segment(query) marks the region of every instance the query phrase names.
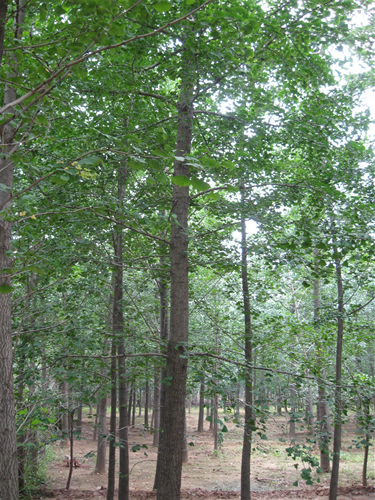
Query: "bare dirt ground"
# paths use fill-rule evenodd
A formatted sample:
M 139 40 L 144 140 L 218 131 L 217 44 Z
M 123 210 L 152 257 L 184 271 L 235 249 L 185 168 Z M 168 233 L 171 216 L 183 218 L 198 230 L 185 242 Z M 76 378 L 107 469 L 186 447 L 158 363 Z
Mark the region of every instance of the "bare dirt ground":
M 183 466 L 182 481 L 182 498 L 204 498 L 210 500 L 220 498 L 235 499 L 240 498 L 240 472 L 242 437 L 242 429 L 232 424 L 227 424 L 229 432 L 224 434 L 224 441 L 220 452 L 214 454 L 212 434 L 208 429 L 202 433 L 196 433 L 197 414 L 194 410 L 187 417 L 189 452 L 189 462 Z M 289 442 L 281 442 L 280 438 L 287 439 L 283 432 L 286 422 L 285 417 L 273 416 L 267 424 L 267 441 L 259 440 L 256 444 L 257 449 L 252 455 L 252 499 L 287 499 L 299 498 L 324 500 L 328 498 L 329 474 L 319 474 L 320 484 L 316 483 L 312 486 L 307 486 L 299 475 L 303 464 L 299 464 L 299 469 L 295 469 L 295 462 L 284 452 Z M 65 490 L 68 470 L 64 462 L 64 457 L 69 451 L 56 447 L 54 460 L 48 467 L 49 484 L 39 498 L 43 500 L 48 498 L 71 499 L 106 498 L 107 476 L 95 474 L 95 456 L 85 457 L 86 455 L 96 451 L 96 441 L 93 441 L 93 427 L 89 419 L 85 419 L 81 440 L 76 441 L 74 455 L 83 466 L 73 470 L 70 492 Z M 367 489 L 361 486 L 361 475 L 363 456 L 363 450 L 351 448 L 354 428 L 352 424 L 347 424 L 345 430 L 340 468 L 340 484 L 338 500 L 375 498 L 375 454 L 372 448 L 369 464 Z M 156 498 L 152 490 L 156 464 L 157 451 L 152 445 L 152 435 L 143 429 L 142 418 L 138 418 L 136 427 L 131 430 L 129 436 L 130 448 L 136 445 L 147 445 L 136 452 L 130 452 L 130 482 L 131 498 L 136 499 Z M 297 437 L 303 441 L 304 437 L 301 432 Z M 297 487 L 293 485 L 296 481 L 300 482 Z

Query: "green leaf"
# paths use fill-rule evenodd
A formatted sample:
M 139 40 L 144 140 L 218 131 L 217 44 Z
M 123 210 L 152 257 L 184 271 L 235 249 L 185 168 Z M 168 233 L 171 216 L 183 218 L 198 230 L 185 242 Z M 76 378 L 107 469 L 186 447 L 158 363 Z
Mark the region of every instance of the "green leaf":
M 199 191 L 203 191 L 209 189 L 210 189 L 211 186 L 206 182 L 202 180 L 192 177 L 191 179 L 191 183 L 192 187 Z
M 13 287 L 9 285 L 5 284 L 1 285 L 0 286 L 0 292 L 1 294 L 5 294 L 10 293 L 13 289 Z
M 228 428 L 224 425 L 221 430 L 221 432 L 228 432 Z
M 155 10 L 161 13 L 169 11 L 172 7 L 172 4 L 166 1 L 165 1 L 157 3 L 153 6 Z
M 192 182 L 191 183 L 190 179 L 185 176 L 181 176 L 175 176 L 172 178 L 172 182 L 176 185 L 181 187 L 190 186 Z

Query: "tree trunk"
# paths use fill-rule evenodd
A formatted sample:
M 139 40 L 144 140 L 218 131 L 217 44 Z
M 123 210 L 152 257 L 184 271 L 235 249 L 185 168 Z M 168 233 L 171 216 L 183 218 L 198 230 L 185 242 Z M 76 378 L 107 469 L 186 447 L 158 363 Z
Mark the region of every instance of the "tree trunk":
M 69 406 L 69 389 L 67 381 L 63 381 L 61 385 L 61 389 L 64 407 L 64 410 L 61 419 L 61 424 L 62 438 L 60 444 L 61 447 L 64 448 L 69 445 L 69 416 L 67 410 Z
M 160 368 L 156 365 L 154 375 L 154 394 L 153 398 L 154 404 L 153 403 L 152 421 L 151 425 L 153 429 L 153 446 L 159 446 L 159 438 L 160 416 Z
M 159 421 L 157 426 L 154 421 L 155 432 L 154 441 L 158 447 L 158 455 L 156 471 L 155 475 L 154 488 L 156 491 L 158 489 L 158 485 L 162 480 L 161 473 L 162 471 L 160 458 L 163 445 L 163 439 L 164 435 L 162 431 L 164 427 L 165 393 L 166 386 L 165 382 L 166 376 L 166 370 L 163 366 L 160 370 L 160 377 L 161 377 L 159 398 L 158 402 L 159 408 L 158 414 L 155 414 L 155 420 L 158 415 Z M 168 296 L 166 279 L 162 279 L 159 283 L 160 315 L 160 337 L 162 344 L 167 342 L 169 337 L 168 320 Z M 162 268 L 165 260 L 161 256 L 160 262 Z M 157 403 L 155 399 L 155 406 Z
M 137 391 L 136 386 L 134 381 L 133 390 L 133 396 L 132 401 L 133 405 L 132 410 L 132 426 L 133 428 L 135 427 L 136 405 L 136 397 Z
M 68 416 L 69 440 L 70 446 L 69 472 L 67 481 L 66 486 L 66 488 L 67 492 L 70 488 L 70 486 L 72 475 L 74 459 L 74 410 L 67 412 Z
M 320 466 L 324 473 L 330 472 L 329 447 L 330 436 L 329 435 L 328 412 L 327 408 L 326 395 L 324 380 L 324 369 L 322 365 L 319 343 L 318 341 L 317 350 L 317 363 L 319 370 L 320 376 L 318 380 L 318 405 L 317 418 L 319 427 L 318 429 L 319 435 L 318 437 L 320 453 Z M 315 263 L 314 268 L 316 275 L 313 285 L 313 295 L 314 321 L 316 330 L 319 330 L 319 317 L 320 295 L 320 285 L 318 277 L 319 268 L 317 262 L 318 251 L 314 250 Z
M 336 500 L 337 496 L 339 473 L 340 454 L 341 448 L 342 426 L 342 392 L 341 388 L 342 372 L 342 356 L 343 338 L 344 324 L 343 320 L 344 310 L 343 287 L 341 266 L 341 262 L 338 256 L 338 249 L 334 247 L 337 288 L 338 309 L 337 322 L 336 364 L 336 375 L 335 386 L 334 405 L 335 409 L 334 424 L 333 458 L 331 476 L 329 496 L 329 500 Z
M 12 327 L 11 322 L 11 301 L 10 288 L 7 293 L 0 293 L 0 300 L 0 388 L 0 499 L 5 500 L 14 500 L 19 498 L 17 451 L 15 416 L 15 405 L 13 377 Z M 13 163 L 9 156 L 13 148 L 12 144 L 16 133 L 13 125 L 9 123 L 3 126 L 1 141 L 3 145 L 0 150 L 2 157 L 0 161 L 0 183 L 2 187 L 0 191 L 0 208 L 10 214 L 11 202 L 7 201 L 11 195 L 13 187 Z M 0 286 L 8 288 L 10 284 L 9 271 L 3 273 L 4 269 L 12 268 L 12 260 L 10 256 L 11 246 L 12 225 L 10 221 L 0 217 Z M 20 1 L 19 8 L 16 12 L 14 39 L 21 39 L 25 13 L 23 8 L 24 2 Z M 5 0 L 0 7 L 0 57 L 3 52 L 4 28 L 7 10 L 7 3 Z M 14 101 L 17 96 L 15 88 L 5 83 L 4 104 L 8 104 Z M 16 57 L 11 53 L 8 63 L 11 68 L 9 78 L 18 76 Z
M 197 432 L 203 432 L 204 430 L 204 400 L 205 382 L 204 375 L 201 380 L 200 390 L 199 401 L 199 410 L 198 425 Z
M 150 394 L 149 387 L 149 383 L 148 379 L 146 379 L 145 388 L 145 397 L 144 416 L 144 426 L 147 430 L 149 427 L 149 398 Z M 148 376 L 148 369 L 146 372 L 146 376 Z
M 369 428 L 370 420 L 370 399 L 368 398 L 364 403 L 363 419 L 364 421 L 363 423 L 365 427 L 364 437 L 366 443 L 364 447 L 364 456 L 362 474 L 362 482 L 363 486 L 367 486 L 367 470 L 369 451 L 370 442 L 371 436 Z
M 292 382 L 290 390 L 291 411 L 290 412 L 291 415 L 289 421 L 289 437 L 294 439 L 295 435 L 295 418 L 296 410 L 296 391 L 295 384 L 296 383 Z
M 116 361 L 117 349 L 115 337 L 112 338 L 111 357 L 112 355 L 111 364 L 111 402 L 110 425 L 109 453 L 108 474 L 107 500 L 114 500 L 115 484 L 116 451 L 116 427 L 117 399 L 117 365 Z
M 188 309 L 189 301 L 188 278 L 188 241 L 189 187 L 174 184 L 173 189 L 171 215 L 171 246 L 170 250 L 171 266 L 171 301 L 170 324 L 170 337 L 168 345 L 166 372 L 168 380 L 165 390 L 165 409 L 163 421 L 163 445 L 160 451 L 160 481 L 158 485 L 157 500 L 179 500 L 180 496 L 185 409 L 187 366 L 187 359 L 183 356 L 188 339 Z M 174 162 L 174 176 L 190 177 L 190 168 L 186 162 L 176 159 L 190 154 L 192 138 L 194 85 L 196 77 L 196 53 L 185 43 L 189 29 L 185 28 L 182 43 L 182 52 L 181 87 L 178 108 L 178 122 L 177 131 L 176 158 Z
M 113 330 L 119 340 L 118 351 L 118 389 L 119 411 L 119 475 L 118 500 L 129 500 L 129 460 L 128 437 L 128 429 L 129 421 L 128 419 L 126 370 L 125 359 L 124 324 L 123 301 L 123 240 L 122 227 L 118 225 L 115 229 L 114 240 L 114 262 L 115 266 L 114 275 L 113 308 Z M 121 206 L 124 201 L 127 170 L 127 164 L 121 164 L 118 169 L 117 175 L 118 179 L 118 200 Z M 133 419 L 135 414 L 136 397 L 134 393 L 134 402 Z
M 218 397 L 215 393 L 215 395 L 213 399 L 213 405 L 212 418 L 213 424 L 212 429 L 214 440 L 214 449 L 216 452 L 219 448 L 218 435 Z
M 244 326 L 245 362 L 247 366 L 245 374 L 245 421 L 243 439 L 241 470 L 241 500 L 250 500 L 251 496 L 250 486 L 251 486 L 250 474 L 251 464 L 251 449 L 252 431 L 254 426 L 253 407 L 252 365 L 252 333 L 251 316 L 250 301 L 248 281 L 246 223 L 242 216 L 241 221 L 241 240 L 242 262 L 242 285 L 244 312 Z
M 104 395 L 103 397 L 99 397 L 97 404 L 98 428 L 97 455 L 96 460 L 95 473 L 101 474 L 105 473 L 106 448 L 107 438 L 107 427 L 106 423 L 107 407 L 107 397 Z
M 306 420 L 308 432 L 310 434 L 312 434 L 313 430 L 314 423 L 313 408 L 313 400 L 311 383 L 307 382 L 309 383 L 307 390 L 306 403 Z M 306 377 L 310 376 L 309 375 L 309 371 L 307 369 L 306 371 Z
M 186 413 L 185 413 L 184 432 L 183 445 L 182 462 L 183 464 L 187 464 L 189 460 L 188 450 L 187 435 L 187 424 Z

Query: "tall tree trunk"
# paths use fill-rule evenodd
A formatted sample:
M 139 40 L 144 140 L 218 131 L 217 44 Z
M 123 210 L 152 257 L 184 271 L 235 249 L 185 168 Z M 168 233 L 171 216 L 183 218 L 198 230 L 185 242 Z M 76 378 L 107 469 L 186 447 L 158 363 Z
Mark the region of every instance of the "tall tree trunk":
M 317 358 L 317 363 L 319 368 L 320 376 L 318 380 L 318 408 L 317 417 L 319 428 L 318 430 L 319 434 L 318 438 L 319 442 L 320 456 L 320 466 L 323 472 L 330 472 L 329 447 L 329 433 L 328 414 L 326 398 L 326 393 L 324 381 L 324 369 L 322 365 L 320 350 L 318 341 Z M 319 270 L 317 260 L 318 252 L 315 248 L 314 253 L 315 260 L 314 267 L 316 275 L 313 285 L 313 297 L 314 321 L 316 330 L 319 330 L 319 318 L 320 296 L 320 285 L 318 276 Z
M 296 396 L 297 396 L 295 384 L 293 381 L 291 384 L 290 390 L 291 412 L 290 410 L 291 415 L 289 421 L 289 436 L 290 438 L 294 438 L 296 433 L 296 427 L 295 423 L 296 417 Z
M 164 427 L 165 393 L 166 386 L 165 382 L 166 376 L 166 370 L 163 366 L 160 371 L 161 380 L 160 385 L 160 392 L 158 404 L 159 404 L 159 421 L 157 426 L 155 420 L 154 425 L 155 429 L 154 444 L 158 446 L 158 457 L 155 477 L 154 488 L 157 491 L 159 482 L 162 480 L 161 475 L 161 464 L 160 459 L 164 435 L 162 431 Z M 160 312 L 160 337 L 162 344 L 167 342 L 169 337 L 168 320 L 168 292 L 166 280 L 162 279 L 159 284 Z M 161 266 L 163 268 L 164 258 L 160 259 Z
M 212 421 L 212 431 L 214 439 L 214 449 L 216 452 L 219 448 L 218 435 L 218 397 L 216 393 L 213 398 L 213 402 Z
M 122 229 L 119 225 L 115 227 L 114 242 L 114 258 L 115 270 L 113 300 L 113 331 L 119 339 L 118 352 L 118 387 L 119 409 L 119 475 L 118 500 L 129 500 L 129 460 L 128 437 L 128 427 L 129 423 L 128 416 L 127 399 L 128 385 L 126 379 L 125 352 L 124 329 L 123 296 L 123 238 Z M 122 207 L 125 194 L 125 190 L 127 170 L 126 164 L 121 164 L 118 170 L 118 201 Z M 134 413 L 136 402 L 134 393 Z
M 363 405 L 363 424 L 365 428 L 364 431 L 364 437 L 365 441 L 364 450 L 364 456 L 362 474 L 362 485 L 367 487 L 367 471 L 369 451 L 370 442 L 371 436 L 369 426 L 370 428 L 370 398 L 366 398 Z
M 168 384 L 165 389 L 165 410 L 163 420 L 163 444 L 159 454 L 160 466 L 160 479 L 158 483 L 157 500 L 180 500 L 180 495 L 182 464 L 182 452 L 184 429 L 187 365 L 187 359 L 183 356 L 188 339 L 188 307 L 189 301 L 188 278 L 188 238 L 189 190 L 188 186 L 179 186 L 174 183 L 173 188 L 171 215 L 171 247 L 170 251 L 171 265 L 171 292 L 170 335 L 168 346 L 166 372 L 168 380 Z M 182 51 L 181 87 L 178 108 L 178 119 L 176 153 L 177 159 L 191 153 L 192 137 L 194 85 L 196 77 L 196 55 L 186 42 L 187 35 L 190 29 L 185 28 L 182 43 Z M 190 168 L 185 161 L 174 160 L 174 176 L 190 177 Z
M 199 401 L 199 412 L 198 423 L 197 432 L 203 432 L 204 430 L 204 400 L 205 384 L 205 380 L 204 375 L 201 380 L 200 390 Z
M 69 388 L 68 383 L 64 380 L 61 385 L 61 389 L 63 402 L 64 406 L 64 411 L 61 418 L 61 423 L 62 439 L 60 443 L 61 448 L 65 448 L 69 443 L 69 416 L 67 410 L 69 407 Z M 63 375 L 66 376 L 66 374 Z
M 338 485 L 342 430 L 342 391 L 341 387 L 342 373 L 342 357 L 343 339 L 344 323 L 343 319 L 344 311 L 343 286 L 342 277 L 341 262 L 338 256 L 338 250 L 336 246 L 334 248 L 337 286 L 338 313 L 337 316 L 337 332 L 336 355 L 336 375 L 335 386 L 334 405 L 335 409 L 334 422 L 333 456 L 331 476 L 329 496 L 329 500 L 336 500 Z
M 149 381 L 147 377 L 146 379 L 145 386 L 145 397 L 144 416 L 144 426 L 147 430 L 149 426 L 149 400 L 150 394 L 149 385 Z M 146 376 L 148 377 L 148 367 L 146 371 Z
M 106 395 L 98 396 L 97 406 L 98 424 L 98 428 L 97 435 L 98 433 L 97 449 L 96 464 L 95 469 L 95 473 L 102 474 L 105 472 L 106 449 L 107 439 L 106 435 L 107 433 L 106 414 L 107 416 L 107 399 Z
M 108 472 L 107 500 L 114 500 L 115 484 L 116 451 L 116 432 L 117 428 L 116 424 L 117 404 L 117 364 L 116 359 L 117 351 L 116 340 L 114 336 L 112 340 L 111 353 L 112 358 L 111 361 L 111 402 L 110 425 L 109 455 Z
M 241 241 L 242 263 L 242 285 L 244 312 L 244 329 L 245 333 L 244 337 L 245 351 L 245 362 L 247 366 L 245 374 L 245 421 L 243 439 L 241 471 L 241 500 L 250 500 L 251 496 L 250 486 L 251 486 L 250 476 L 251 462 L 251 448 L 252 430 L 254 426 L 253 405 L 252 366 L 252 332 L 251 315 L 249 291 L 248 280 L 246 224 L 244 217 L 241 217 Z
M 185 413 L 184 432 L 183 444 L 182 461 L 183 464 L 187 464 L 189 460 L 188 448 L 187 437 L 187 425 L 186 410 Z
M 157 365 L 154 370 L 154 387 L 153 404 L 152 421 L 151 425 L 153 428 L 153 446 L 159 446 L 159 438 L 160 416 L 160 382 L 161 384 L 160 375 L 160 369 Z
M 0 300 L 0 399 L 0 499 L 5 500 L 16 500 L 19 495 L 16 434 L 15 419 L 15 405 L 13 377 L 12 327 L 11 322 L 11 297 L 9 289 L 7 293 L 0 293 Z M 13 186 L 13 172 L 14 166 L 10 156 L 13 148 L 12 144 L 16 133 L 13 125 L 9 123 L 4 125 L 1 138 L 2 146 L 0 150 L 2 158 L 0 160 L 0 203 L 1 209 L 10 214 L 11 202 L 7 202 L 12 192 Z M 2 270 L 12 268 L 12 260 L 10 256 L 12 228 L 11 222 L 5 218 L 0 217 L 0 287 L 10 287 L 9 271 Z M 23 6 L 24 2 L 21 0 L 16 13 L 14 37 L 17 40 L 21 39 L 25 13 Z M 0 5 L 0 58 L 3 52 L 4 29 L 7 10 L 7 1 Z M 15 88 L 5 83 L 4 98 L 4 104 L 8 104 L 14 101 L 17 96 Z M 9 78 L 18 76 L 17 60 L 11 52 L 8 63 L 10 68 Z

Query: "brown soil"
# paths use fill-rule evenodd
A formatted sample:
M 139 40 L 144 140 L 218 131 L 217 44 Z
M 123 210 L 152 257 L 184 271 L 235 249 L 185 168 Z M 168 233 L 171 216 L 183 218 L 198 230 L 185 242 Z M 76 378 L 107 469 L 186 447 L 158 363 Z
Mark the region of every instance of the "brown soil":
M 182 498 L 229 499 L 240 498 L 240 471 L 242 436 L 242 429 L 232 424 L 226 424 L 230 432 L 224 434 L 224 441 L 220 452 L 214 453 L 212 435 L 209 429 L 202 433 L 196 433 L 197 415 L 194 411 L 187 416 L 189 451 L 189 462 L 183 466 L 182 481 Z M 301 463 L 297 471 L 294 461 L 285 453 L 287 443 L 281 442 L 280 438 L 286 439 L 283 430 L 286 422 L 284 417 L 272 416 L 267 425 L 267 441 L 261 440 L 255 443 L 256 449 L 252 455 L 252 499 L 275 499 L 300 498 L 324 500 L 328 498 L 329 474 L 319 474 L 320 484 L 316 483 L 312 486 L 306 486 L 300 476 Z M 107 476 L 94 473 L 95 457 L 84 457 L 96 450 L 96 443 L 93 439 L 92 423 L 87 419 L 83 425 L 82 439 L 75 442 L 74 455 L 83 466 L 73 470 L 70 492 L 65 490 L 68 471 L 63 458 L 68 453 L 67 449 L 56 448 L 54 461 L 50 464 L 48 472 L 50 483 L 39 498 L 43 500 L 49 498 L 71 499 L 104 498 L 106 494 Z M 373 449 L 369 460 L 367 489 L 361 486 L 361 475 L 363 451 L 351 447 L 354 429 L 349 423 L 345 429 L 340 467 L 340 486 L 338 500 L 375 498 L 375 458 Z M 139 417 L 136 428 L 130 430 L 129 439 L 130 448 L 135 445 L 147 445 L 136 452 L 131 452 L 130 481 L 131 498 L 136 499 L 156 498 L 152 491 L 156 462 L 157 451 L 152 445 L 152 435 L 143 429 Z M 304 436 L 301 432 L 297 437 L 303 441 Z M 299 486 L 292 485 L 298 480 Z

